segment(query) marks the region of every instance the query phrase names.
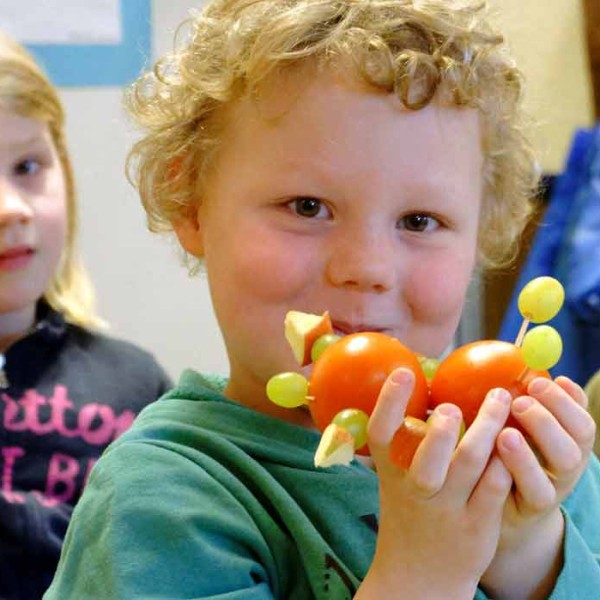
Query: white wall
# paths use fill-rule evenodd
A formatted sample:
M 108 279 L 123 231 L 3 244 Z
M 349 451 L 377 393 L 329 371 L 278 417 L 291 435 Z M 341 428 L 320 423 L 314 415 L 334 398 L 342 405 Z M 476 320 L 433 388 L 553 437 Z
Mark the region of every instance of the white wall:
M 184 367 L 193 367 L 203 371 L 227 373 L 226 355 L 212 311 L 206 281 L 203 275 L 189 278 L 171 239 L 148 232 L 145 227 L 144 214 L 135 192 L 126 181 L 124 174 L 125 157 L 134 135 L 121 107 L 122 91 L 116 88 L 65 88 L 61 90 L 68 118 L 67 132 L 78 185 L 81 209 L 81 252 L 96 286 L 100 311 L 111 324 L 113 333 L 136 342 L 153 352 L 174 378 Z M 154 50 L 161 54 L 171 48 L 174 29 L 195 3 L 189 0 L 153 0 Z

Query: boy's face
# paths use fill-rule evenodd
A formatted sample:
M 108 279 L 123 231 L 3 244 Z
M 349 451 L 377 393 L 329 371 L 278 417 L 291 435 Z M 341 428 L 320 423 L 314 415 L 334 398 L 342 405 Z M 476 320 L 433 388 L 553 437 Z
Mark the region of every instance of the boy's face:
M 42 122 L 0 110 L 0 334 L 20 333 L 19 328 L 29 326 L 33 317 L 36 302 L 45 292 L 50 280 L 56 269 L 65 243 L 66 229 L 66 195 L 63 171 L 48 129 Z
M 225 339 L 231 364 L 232 389 L 240 396 L 255 386 L 257 398 L 269 376 L 285 370 L 298 370 L 283 335 L 284 316 L 289 309 L 318 313 L 328 310 L 339 334 L 372 329 L 394 336 L 416 351 L 431 356 L 440 354 L 452 340 L 475 261 L 482 186 L 482 157 L 478 116 L 475 110 L 443 108 L 437 103 L 417 112 L 406 111 L 393 95 L 380 93 L 351 78 L 325 73 L 315 77 L 275 78 L 262 91 L 261 100 L 242 99 L 227 115 L 227 126 L 219 155 L 207 181 L 203 203 L 195 221 L 175 226 L 181 241 L 189 251 L 204 258 L 215 310 Z

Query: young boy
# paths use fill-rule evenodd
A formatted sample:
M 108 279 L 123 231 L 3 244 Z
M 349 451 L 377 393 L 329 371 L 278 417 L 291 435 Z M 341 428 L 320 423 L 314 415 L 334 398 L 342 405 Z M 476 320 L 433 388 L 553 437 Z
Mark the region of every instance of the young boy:
M 401 421 L 415 378 L 409 370 L 397 369 L 385 383 L 369 425 L 369 443 L 378 473 L 354 461 L 350 466 L 316 470 L 312 460 L 320 436 L 305 409 L 281 409 L 267 401 L 264 385 L 273 374 L 297 368 L 282 331 L 286 311 L 330 312 L 337 333 L 377 330 L 397 338 L 417 352 L 434 357 L 451 343 L 475 262 L 498 263 L 510 255 L 528 214 L 535 167 L 521 129 L 519 75 L 475 4 L 397 0 L 217 0 L 195 18 L 191 40 L 136 85 L 130 98 L 132 111 L 149 132 L 134 149 L 142 198 L 152 228 L 173 227 L 184 250 L 204 263 L 232 368 L 226 381 L 185 371 L 177 388 L 142 413 L 134 425 L 99 461 L 72 521 L 58 573 L 46 598 L 445 598 L 593 598 L 600 589 L 600 476 L 597 462 L 588 463 L 595 431 L 582 389 L 565 378 L 532 381 L 528 395 L 511 400 L 506 390 L 491 390 L 475 422 L 458 443 L 461 415 L 452 403 L 438 407 L 410 469 L 401 471 L 389 460 L 389 444 Z M 536 449 L 535 455 L 519 430 L 503 427 L 511 410 Z

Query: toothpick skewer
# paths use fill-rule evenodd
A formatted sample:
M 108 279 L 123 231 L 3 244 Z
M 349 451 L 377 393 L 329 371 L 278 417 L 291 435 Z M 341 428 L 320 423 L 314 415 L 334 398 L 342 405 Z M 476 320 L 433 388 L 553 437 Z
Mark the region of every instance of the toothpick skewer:
M 524 316 L 522 323 L 515 341 L 515 345 L 518 349 L 522 346 L 528 327 L 531 322 L 529 318 Z M 517 378 L 517 382 L 522 383 L 527 375 L 531 371 L 527 365 L 521 372 Z
M 517 378 L 517 383 L 523 383 L 525 379 L 528 374 L 531 370 L 528 366 L 525 366 Z
M 517 348 L 520 348 L 523 342 L 523 340 L 527 331 L 527 329 L 530 323 L 530 319 L 526 318 L 524 318 L 516 339 L 514 343 Z

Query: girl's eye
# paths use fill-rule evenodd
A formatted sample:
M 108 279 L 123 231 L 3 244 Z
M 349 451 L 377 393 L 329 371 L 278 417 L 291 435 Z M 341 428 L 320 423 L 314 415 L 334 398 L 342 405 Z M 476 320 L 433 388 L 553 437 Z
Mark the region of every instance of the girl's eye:
M 428 232 L 437 229 L 440 225 L 438 220 L 430 215 L 417 213 L 413 213 L 402 217 L 399 222 L 399 228 L 401 228 L 413 232 Z
M 329 217 L 329 212 L 325 204 L 321 201 L 313 197 L 299 197 L 290 202 L 290 206 L 294 212 L 300 216 L 307 218 L 314 218 L 318 217 L 325 218 Z
M 14 170 L 16 175 L 21 176 L 32 175 L 38 172 L 41 167 L 39 161 L 34 159 L 26 159 L 17 163 Z

